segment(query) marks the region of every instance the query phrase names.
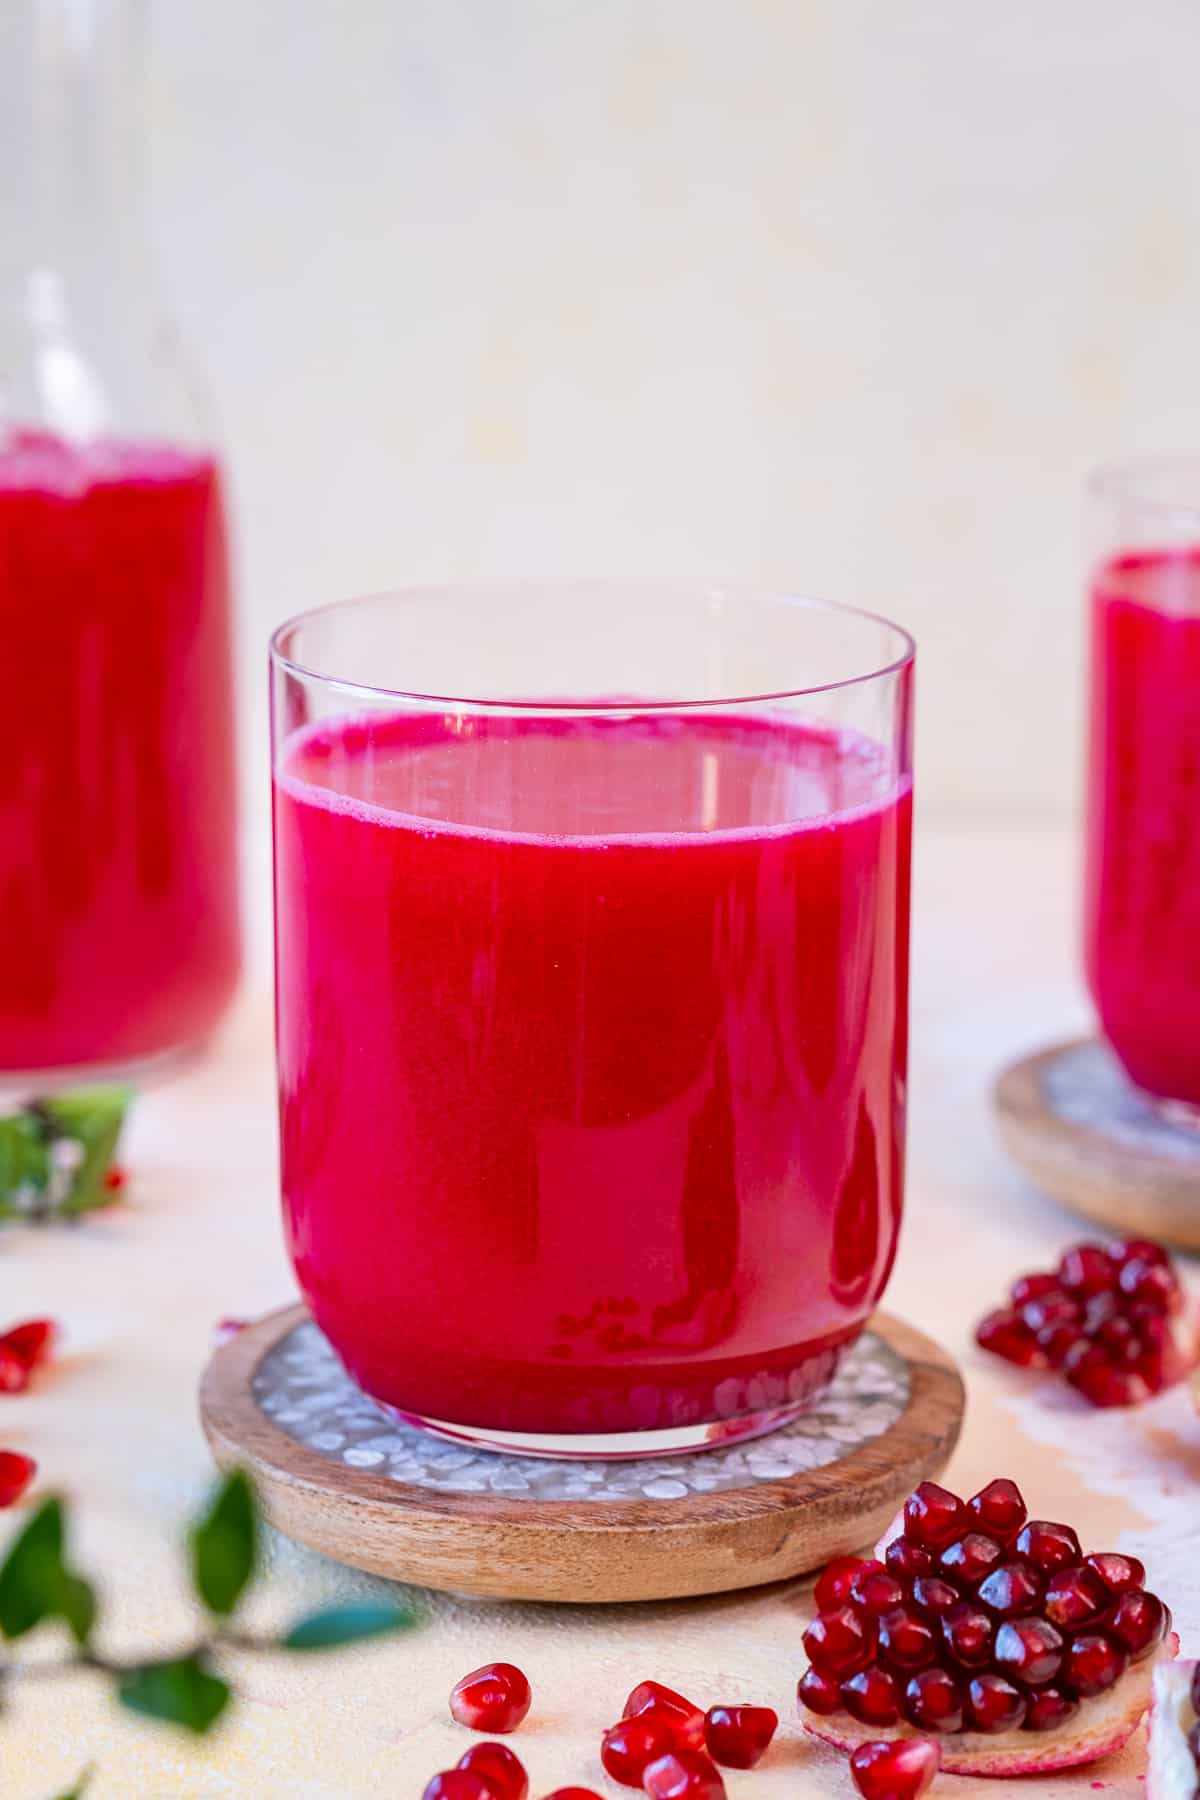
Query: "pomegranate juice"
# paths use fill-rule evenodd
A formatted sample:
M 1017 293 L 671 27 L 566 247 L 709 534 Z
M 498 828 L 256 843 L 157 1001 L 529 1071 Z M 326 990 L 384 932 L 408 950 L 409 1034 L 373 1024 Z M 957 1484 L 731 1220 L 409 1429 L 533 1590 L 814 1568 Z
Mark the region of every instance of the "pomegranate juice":
M 1118 557 L 1101 568 L 1092 596 L 1092 703 L 1086 919 L 1087 974 L 1105 1034 L 1136 1084 L 1155 1095 L 1200 1106 L 1200 553 L 1197 549 L 1139 553 Z
M 801 1402 L 823 1382 L 881 1293 L 893 1258 L 902 1197 L 911 795 L 881 749 L 865 740 L 770 719 L 630 713 L 609 718 L 379 715 L 306 727 L 283 742 L 275 784 L 278 1022 L 285 1215 L 293 1259 L 317 1320 L 369 1391 L 416 1416 L 508 1431 L 561 1434 L 675 1428 Z
M 225 553 L 217 471 L 209 459 L 165 448 L 108 443 L 76 449 L 44 433 L 0 435 L 0 620 L 7 677 L 0 721 L 0 1068 L 25 1071 L 133 1059 L 194 1040 L 209 1030 L 232 991 L 238 965 L 233 738 Z

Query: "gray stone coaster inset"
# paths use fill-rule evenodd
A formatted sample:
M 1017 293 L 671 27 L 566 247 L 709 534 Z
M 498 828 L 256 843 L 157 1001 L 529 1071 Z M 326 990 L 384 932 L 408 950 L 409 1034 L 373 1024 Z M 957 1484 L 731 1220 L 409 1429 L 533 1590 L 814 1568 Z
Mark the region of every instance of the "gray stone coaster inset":
M 270 1348 L 254 1372 L 253 1396 L 262 1413 L 293 1440 L 335 1463 L 445 1495 L 493 1494 L 515 1499 L 598 1501 L 683 1498 L 749 1488 L 830 1466 L 890 1430 L 905 1412 L 912 1392 L 909 1364 L 876 1333 L 867 1331 L 845 1355 L 832 1383 L 804 1415 L 767 1436 L 720 1449 L 634 1460 L 553 1460 L 515 1455 L 454 1444 L 398 1421 L 357 1387 L 316 1325 L 305 1321 Z
M 1129 1149 L 1175 1160 L 1200 1173 L 1200 1129 L 1181 1121 L 1177 1122 L 1132 1084 L 1108 1046 L 1099 1040 L 1074 1044 L 1042 1069 L 1042 1087 L 1049 1107 L 1062 1121 L 1099 1133 Z

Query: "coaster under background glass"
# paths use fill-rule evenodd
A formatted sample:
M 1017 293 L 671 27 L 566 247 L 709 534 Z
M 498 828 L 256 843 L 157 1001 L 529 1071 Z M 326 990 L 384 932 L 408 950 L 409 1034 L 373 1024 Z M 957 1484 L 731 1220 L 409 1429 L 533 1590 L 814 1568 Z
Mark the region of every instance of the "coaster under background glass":
M 1020 1060 L 1004 1071 L 995 1087 L 994 1102 L 1004 1146 L 1036 1185 L 1064 1205 L 1122 1234 L 1151 1237 L 1181 1249 L 1200 1250 L 1200 1129 L 1173 1120 L 1165 1109 L 1131 1083 L 1109 1048 L 1099 1040 L 1072 1040 Z
M 906 1325 L 879 1313 L 812 1410 L 768 1437 L 684 1456 L 617 1461 L 553 1461 L 460 1447 L 396 1421 L 352 1383 L 303 1307 L 296 1306 L 261 1319 L 215 1352 L 201 1386 L 202 1421 L 219 1464 L 249 1467 L 272 1523 L 298 1541 L 357 1568 L 431 1587 L 500 1597 L 579 1602 L 653 1599 L 731 1590 L 794 1577 L 875 1540 L 915 1483 L 943 1469 L 962 1426 L 963 1386 L 956 1365 L 935 1343 Z

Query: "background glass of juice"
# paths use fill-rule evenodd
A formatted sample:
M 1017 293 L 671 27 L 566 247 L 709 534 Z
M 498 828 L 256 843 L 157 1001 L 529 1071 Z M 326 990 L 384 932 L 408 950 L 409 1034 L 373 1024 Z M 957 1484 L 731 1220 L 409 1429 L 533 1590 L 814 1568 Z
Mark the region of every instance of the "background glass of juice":
M 1105 1035 L 1133 1082 L 1182 1118 L 1200 1122 L 1200 456 L 1136 460 L 1101 471 L 1091 479 L 1089 499 L 1092 526 L 1090 732 L 1086 865 L 1085 937 L 1087 977 Z
M 295 1269 L 315 1317 L 362 1386 L 408 1417 L 460 1438 L 549 1454 L 619 1454 L 687 1448 L 762 1431 L 804 1409 L 878 1301 L 892 1267 L 903 1201 L 913 646 L 903 631 L 873 616 L 781 595 L 586 586 L 399 592 L 331 606 L 284 625 L 273 640 L 277 1013 L 284 1216 Z

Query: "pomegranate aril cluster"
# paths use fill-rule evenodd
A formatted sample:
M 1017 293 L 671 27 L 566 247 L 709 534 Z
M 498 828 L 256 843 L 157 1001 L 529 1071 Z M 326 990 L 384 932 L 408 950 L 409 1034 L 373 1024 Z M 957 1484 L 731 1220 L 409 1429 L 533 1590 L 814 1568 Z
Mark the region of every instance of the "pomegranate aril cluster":
M 811 1666 L 798 1683 L 800 1705 L 819 1716 L 844 1712 L 863 1725 L 885 1730 L 903 1723 L 927 1733 L 1053 1731 L 1068 1723 L 1083 1702 L 1114 1687 L 1129 1665 L 1155 1652 L 1171 1623 L 1163 1603 L 1144 1588 L 1145 1570 L 1136 1559 L 1109 1552 L 1085 1556 L 1076 1533 L 1067 1525 L 1030 1519 L 1015 1483 L 997 1479 L 966 1502 L 933 1482 L 920 1485 L 905 1506 L 903 1532 L 887 1546 L 884 1560 L 839 1558 L 828 1567 L 815 1588 L 818 1614 L 803 1637 Z
M 1165 1250 L 1142 1239 L 1107 1246 L 1084 1242 L 1067 1251 L 1055 1271 L 1025 1275 L 1012 1284 L 1007 1305 L 987 1315 L 975 1330 L 981 1347 L 1023 1368 L 1058 1371 L 1092 1404 L 1103 1407 L 1135 1405 L 1183 1378 L 1195 1366 L 1198 1352 L 1196 1325 L 1184 1290 Z

